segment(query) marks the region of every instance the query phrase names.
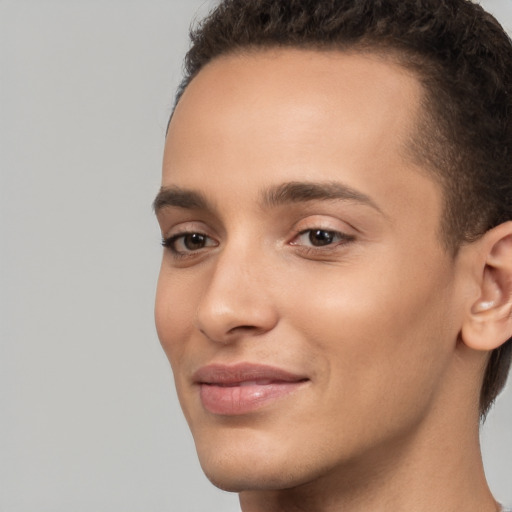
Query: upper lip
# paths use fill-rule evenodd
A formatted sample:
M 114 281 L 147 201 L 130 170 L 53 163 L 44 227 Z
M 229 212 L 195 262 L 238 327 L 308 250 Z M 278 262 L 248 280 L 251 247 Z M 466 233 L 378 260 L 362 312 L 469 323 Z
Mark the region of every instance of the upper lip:
M 266 383 L 273 382 L 299 382 L 308 380 L 307 376 L 293 373 L 283 369 L 271 366 L 251 363 L 240 363 L 232 365 L 212 364 L 201 367 L 193 374 L 193 379 L 194 383 L 220 385 L 234 385 L 246 382 L 255 382 L 262 381 Z

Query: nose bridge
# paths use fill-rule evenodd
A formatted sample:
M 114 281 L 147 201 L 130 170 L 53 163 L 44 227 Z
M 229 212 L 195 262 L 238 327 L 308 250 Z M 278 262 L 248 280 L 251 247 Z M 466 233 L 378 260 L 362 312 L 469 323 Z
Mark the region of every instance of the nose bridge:
M 197 326 L 206 336 L 215 341 L 227 342 L 235 338 L 237 333 L 245 333 L 258 334 L 271 330 L 277 321 L 277 315 L 268 284 L 268 274 L 265 270 L 266 262 L 262 251 L 243 238 L 227 244 L 217 254 L 209 276 L 209 281 L 204 288 L 204 293 L 199 303 L 196 316 Z

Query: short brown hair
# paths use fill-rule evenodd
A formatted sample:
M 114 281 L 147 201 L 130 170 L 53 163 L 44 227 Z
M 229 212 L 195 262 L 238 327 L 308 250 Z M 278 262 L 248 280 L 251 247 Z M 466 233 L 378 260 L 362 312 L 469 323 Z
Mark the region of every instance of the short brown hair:
M 224 0 L 191 33 L 192 44 L 185 60 L 185 76 L 176 96 L 176 105 L 188 84 L 207 63 L 219 56 L 258 48 L 291 47 L 313 49 L 335 49 L 385 54 L 398 59 L 401 65 L 415 72 L 425 90 L 422 113 L 417 130 L 411 141 L 411 155 L 429 168 L 442 184 L 444 192 L 443 241 L 455 254 L 461 244 L 476 240 L 488 230 L 512 218 L 512 45 L 510 39 L 496 19 L 470 0 Z M 491 353 L 484 377 L 480 399 L 480 411 L 483 417 L 505 384 L 512 356 L 512 339 Z

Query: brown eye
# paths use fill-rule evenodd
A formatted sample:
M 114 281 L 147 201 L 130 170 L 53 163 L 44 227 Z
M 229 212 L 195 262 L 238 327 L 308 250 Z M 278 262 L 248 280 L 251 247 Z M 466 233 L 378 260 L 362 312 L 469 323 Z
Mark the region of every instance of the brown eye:
M 316 248 L 320 249 L 324 247 L 333 249 L 348 242 L 352 241 L 355 238 L 339 231 L 316 228 L 301 231 L 291 243 L 291 245 L 298 246 L 311 249 Z
M 215 247 L 219 244 L 215 240 L 202 233 L 196 232 L 192 232 L 188 233 L 183 233 L 175 235 L 163 240 L 162 244 L 167 248 L 171 250 L 171 252 L 177 255 L 184 255 L 188 253 L 193 253 L 209 247 Z
M 192 233 L 183 236 L 183 244 L 186 249 L 192 251 L 201 249 L 206 246 L 207 239 L 208 237 L 202 234 L 198 233 Z
M 310 230 L 308 238 L 311 244 L 312 245 L 317 247 L 324 246 L 332 244 L 336 237 L 336 232 L 324 230 L 316 229 L 318 230 Z

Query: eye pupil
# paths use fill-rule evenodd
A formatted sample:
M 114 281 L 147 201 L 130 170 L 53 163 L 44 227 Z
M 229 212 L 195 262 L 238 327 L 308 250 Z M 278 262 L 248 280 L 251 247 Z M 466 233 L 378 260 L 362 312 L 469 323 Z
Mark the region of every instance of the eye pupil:
M 193 233 L 185 236 L 183 240 L 185 247 L 189 250 L 195 250 L 200 249 L 204 247 L 206 243 L 206 236 L 198 233 Z
M 323 230 L 312 230 L 309 235 L 309 239 L 312 245 L 317 246 L 321 246 L 328 245 L 332 243 L 334 238 L 334 233 L 329 231 Z

